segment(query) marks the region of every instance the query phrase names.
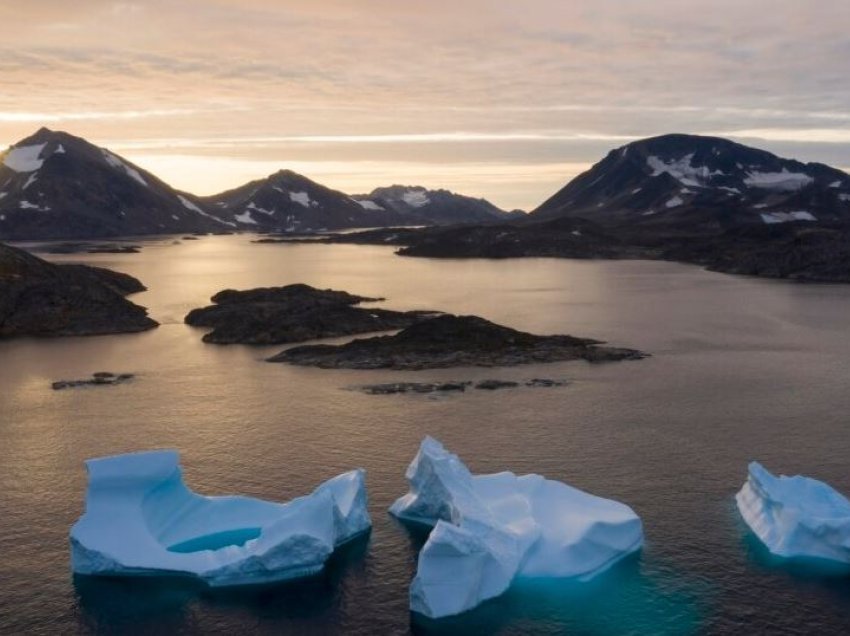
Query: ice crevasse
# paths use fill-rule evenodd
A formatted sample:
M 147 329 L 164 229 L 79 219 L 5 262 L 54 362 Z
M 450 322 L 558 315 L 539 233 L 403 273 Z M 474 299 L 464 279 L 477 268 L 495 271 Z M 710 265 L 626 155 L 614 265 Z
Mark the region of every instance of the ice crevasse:
M 457 456 L 449 452 L 435 439 L 426 437 L 406 473 L 411 490 L 391 506 L 390 512 L 400 519 L 432 525 L 433 529 L 419 555 L 417 572 L 410 590 L 410 609 L 431 619 L 459 614 L 503 593 L 517 577 L 542 577 L 588 579 L 602 572 L 627 555 L 639 550 L 643 543 L 642 523 L 632 509 L 621 503 L 592 495 L 565 484 L 534 474 L 519 476 L 509 472 L 474 476 Z
M 191 491 L 183 482 L 178 452 L 169 450 L 125 454 L 87 460 L 88 482 L 84 513 L 70 531 L 72 570 L 77 573 L 91 575 L 179 575 L 195 577 L 214 587 L 281 581 L 310 575 L 320 571 L 335 548 L 367 531 L 372 526 L 367 510 L 364 470 L 353 470 L 326 481 L 310 494 L 282 504 L 243 496 L 204 497 Z
M 804 476 L 775 476 L 757 462 L 751 462 L 748 468 L 748 478 L 736 496 L 737 506 L 744 520 L 763 544 L 775 555 L 786 558 L 823 559 L 850 565 L 850 501 L 826 483 Z

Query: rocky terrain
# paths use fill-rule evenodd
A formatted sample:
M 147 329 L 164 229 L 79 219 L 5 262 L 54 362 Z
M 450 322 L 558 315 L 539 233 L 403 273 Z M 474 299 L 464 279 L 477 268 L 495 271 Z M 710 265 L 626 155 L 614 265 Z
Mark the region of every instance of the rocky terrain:
M 185 318 L 185 322 L 193 326 L 213 328 L 203 338 L 204 342 L 219 344 L 281 344 L 356 334 L 400 329 L 411 325 L 434 313 L 417 311 L 403 312 L 374 308 L 358 307 L 362 302 L 375 302 L 383 299 L 362 297 L 336 290 L 320 290 L 304 284 L 295 284 L 282 287 L 264 288 L 241 291 L 225 290 L 212 297 L 213 305 L 191 311 Z
M 269 361 L 324 368 L 376 369 L 383 368 L 406 370 L 471 366 L 491 367 L 582 359 L 591 362 L 599 362 L 641 358 L 647 355 L 635 350 L 602 346 L 599 341 L 564 335 L 540 336 L 519 331 L 495 324 L 477 316 L 442 315 L 418 322 L 395 335 L 358 339 L 342 345 L 304 345 L 288 349 L 272 357 Z
M 20 336 L 79 336 L 143 331 L 156 327 L 158 323 L 148 317 L 146 309 L 130 302 L 125 296 L 146 289 L 139 281 L 129 275 L 101 268 L 78 265 L 54 265 L 16 248 L 0 244 L 0 338 Z

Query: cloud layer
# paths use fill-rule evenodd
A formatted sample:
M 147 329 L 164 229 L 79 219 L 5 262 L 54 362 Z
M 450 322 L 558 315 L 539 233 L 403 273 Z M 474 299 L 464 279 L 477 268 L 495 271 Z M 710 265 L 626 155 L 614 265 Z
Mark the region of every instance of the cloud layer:
M 715 1 L 709 5 L 691 0 L 530 0 L 524 3 L 478 0 L 407 3 L 385 0 L 291 2 L 277 0 L 81 1 L 40 0 L 0 6 L 0 137 L 10 144 L 43 123 L 110 146 L 183 188 L 205 193 L 232 187 L 245 176 L 258 177 L 271 168 L 306 166 L 333 186 L 361 189 L 397 181 L 450 186 L 509 207 L 534 207 L 573 174 L 625 140 L 667 132 L 719 132 L 799 158 L 850 166 L 850 29 L 850 2 L 825 0 L 815 6 L 784 0 Z M 189 168 L 189 157 L 208 167 L 232 164 L 233 172 Z

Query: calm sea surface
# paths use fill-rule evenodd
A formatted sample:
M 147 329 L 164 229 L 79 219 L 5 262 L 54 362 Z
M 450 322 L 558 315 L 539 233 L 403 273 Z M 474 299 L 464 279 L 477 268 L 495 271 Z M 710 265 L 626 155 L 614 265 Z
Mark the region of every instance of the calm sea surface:
M 136 275 L 150 290 L 132 297 L 163 325 L 142 335 L 0 342 L 0 634 L 382 634 L 845 634 L 850 632 L 850 579 L 783 565 L 766 557 L 737 516 L 732 496 L 744 480 L 747 461 L 758 459 L 775 472 L 810 474 L 850 494 L 850 286 L 804 285 L 733 277 L 667 263 L 551 260 L 429 260 L 398 257 L 384 247 L 252 244 L 247 236 L 227 236 L 172 245 L 170 240 L 150 242 L 140 254 L 52 256 L 53 260 L 97 263 Z M 354 467 L 366 468 L 374 527 L 370 537 L 336 556 L 323 576 L 306 582 L 233 593 L 213 592 L 175 581 L 74 579 L 70 573 L 67 530 L 81 512 L 85 485 L 84 458 L 163 446 L 181 450 L 188 485 L 205 494 L 237 493 L 282 500 L 305 494 L 323 480 Z M 439 438 L 476 472 L 534 472 L 631 505 L 645 522 L 646 548 L 591 584 L 519 583 L 505 596 L 457 620 L 430 625 L 411 619 L 406 595 L 422 540 L 385 514 L 392 501 L 406 491 L 403 471 L 426 433 Z M 595 337 L 653 353 L 649 360 L 593 366 L 580 362 L 497 369 L 461 369 L 415 372 L 320 370 L 265 363 L 262 358 L 282 348 L 204 345 L 199 330 L 183 325 L 183 315 L 221 289 L 279 285 L 298 282 L 387 298 L 384 307 L 474 313 L 521 330 Z M 402 380 L 525 378 L 569 379 L 569 387 L 477 391 L 437 398 L 426 395 L 369 396 L 344 389 L 353 384 Z M 52 391 L 51 381 L 86 377 L 96 371 L 133 372 L 139 377 L 124 386 Z

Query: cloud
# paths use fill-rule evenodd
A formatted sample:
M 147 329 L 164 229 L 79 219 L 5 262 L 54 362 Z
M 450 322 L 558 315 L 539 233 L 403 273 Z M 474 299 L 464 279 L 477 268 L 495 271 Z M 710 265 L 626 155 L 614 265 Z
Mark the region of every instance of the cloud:
M 472 167 L 492 153 L 494 162 L 513 161 L 518 165 L 595 161 L 609 147 L 628 139 L 667 132 L 719 131 L 776 144 L 793 143 L 821 151 L 850 166 L 850 149 L 840 153 L 850 118 L 850 84 L 846 80 L 850 55 L 850 2 L 822 0 L 816 10 L 792 0 L 716 0 L 710 7 L 684 0 L 530 0 L 521 4 L 490 0 L 433 0 L 427 4 L 380 0 L 182 0 L 79 0 L 71 13 L 65 0 L 0 5 L 0 136 L 10 143 L 30 133 L 37 124 L 69 122 L 75 133 L 107 142 L 121 140 L 151 146 L 159 140 L 176 140 L 172 146 L 207 158 L 216 150 L 243 161 L 254 151 L 260 161 L 312 161 L 319 147 L 354 161 L 407 160 L 425 150 L 432 172 L 439 163 L 470 167 L 468 187 L 480 190 L 483 182 Z M 530 207 L 551 192 L 542 182 L 536 195 L 517 182 Z

